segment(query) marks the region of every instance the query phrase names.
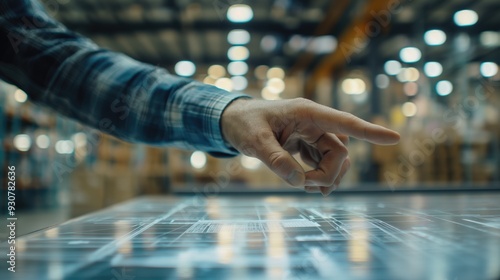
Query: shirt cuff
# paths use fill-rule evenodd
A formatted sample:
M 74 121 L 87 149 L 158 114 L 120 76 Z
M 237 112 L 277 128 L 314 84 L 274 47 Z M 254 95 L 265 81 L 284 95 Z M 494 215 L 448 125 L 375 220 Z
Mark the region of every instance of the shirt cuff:
M 242 93 L 231 93 L 213 86 L 198 83 L 186 91 L 193 91 L 184 95 L 184 101 L 182 113 L 182 120 L 184 127 L 185 138 L 193 148 L 207 152 L 213 156 L 218 157 L 229 157 L 238 155 L 238 151 L 229 145 L 223 137 L 221 125 L 221 121 L 222 113 L 229 104 L 235 100 L 241 98 L 251 98 L 250 96 Z
M 209 152 L 212 156 L 217 157 L 230 157 L 235 156 L 240 153 L 226 141 L 223 136 L 221 123 L 222 115 L 224 111 L 235 99 L 244 98 L 248 99 L 252 98 L 248 95 L 240 93 L 227 93 L 218 103 L 217 107 L 214 111 L 217 115 L 210 119 L 213 119 L 212 125 L 213 127 L 211 131 L 218 132 L 214 134 L 214 140 L 218 143 L 215 143 L 223 149 L 217 152 Z

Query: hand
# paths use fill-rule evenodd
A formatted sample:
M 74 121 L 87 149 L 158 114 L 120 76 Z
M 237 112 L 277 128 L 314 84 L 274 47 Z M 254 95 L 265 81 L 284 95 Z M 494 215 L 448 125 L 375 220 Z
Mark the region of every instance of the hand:
M 310 192 L 320 192 L 326 196 L 338 187 L 342 178 L 350 166 L 347 147 L 349 136 L 377 144 L 394 144 L 398 142 L 400 137 L 398 133 L 383 127 L 369 123 L 348 113 L 340 111 L 318 104 L 306 99 L 299 98 L 290 100 L 270 101 L 246 99 L 238 99 L 233 102 L 224 110 L 221 121 L 223 136 L 231 145 L 243 154 L 258 158 L 270 168 L 275 173 L 294 187 L 304 188 Z M 314 169 L 306 172 L 291 154 L 300 153 L 302 160 Z

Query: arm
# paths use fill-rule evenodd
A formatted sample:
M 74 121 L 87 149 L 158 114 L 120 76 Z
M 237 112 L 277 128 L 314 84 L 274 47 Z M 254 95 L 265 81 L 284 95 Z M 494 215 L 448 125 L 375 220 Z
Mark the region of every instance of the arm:
M 89 40 L 68 30 L 61 24 L 49 17 L 38 2 L 26 0 L 2 0 L 0 4 L 0 77 L 26 91 L 32 101 L 46 105 L 69 117 L 128 141 L 159 145 L 173 145 L 190 149 L 199 149 L 219 155 L 234 155 L 237 151 L 226 145 L 222 136 L 220 120 L 223 111 L 233 100 L 246 96 L 242 94 L 233 94 L 209 85 L 171 75 L 164 69 L 138 62 L 127 56 L 100 48 Z

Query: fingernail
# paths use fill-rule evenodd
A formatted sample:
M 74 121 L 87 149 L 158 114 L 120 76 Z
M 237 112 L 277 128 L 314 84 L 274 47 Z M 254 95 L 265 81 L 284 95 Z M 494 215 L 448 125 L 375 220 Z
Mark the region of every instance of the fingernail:
M 314 181 L 310 180 L 306 180 L 305 183 L 306 186 L 315 186 L 316 185 Z
M 329 194 L 328 188 L 324 187 L 321 187 L 320 189 L 323 196 L 324 197 L 328 196 Z
M 301 186 L 303 181 L 302 177 L 303 177 L 302 173 L 296 170 L 295 170 L 291 172 L 287 179 L 287 181 L 295 187 Z

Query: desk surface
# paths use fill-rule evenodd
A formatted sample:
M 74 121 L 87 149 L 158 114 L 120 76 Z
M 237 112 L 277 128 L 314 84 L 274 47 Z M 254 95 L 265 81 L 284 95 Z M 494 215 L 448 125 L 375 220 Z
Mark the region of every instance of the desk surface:
M 176 198 L 166 197 L 142 198 L 112 207 L 18 239 L 16 274 L 9 273 L 4 267 L 0 273 L 0 279 L 105 279 L 109 280 L 158 279 L 448 279 L 497 279 L 500 273 L 500 193 L 426 194 L 367 194 L 343 195 L 324 198 L 307 195 L 300 197 L 221 197 L 204 200 L 190 197 Z M 2 261 L 5 265 L 6 255 L 2 253 Z M 2 243 L 2 252 L 7 244 Z

